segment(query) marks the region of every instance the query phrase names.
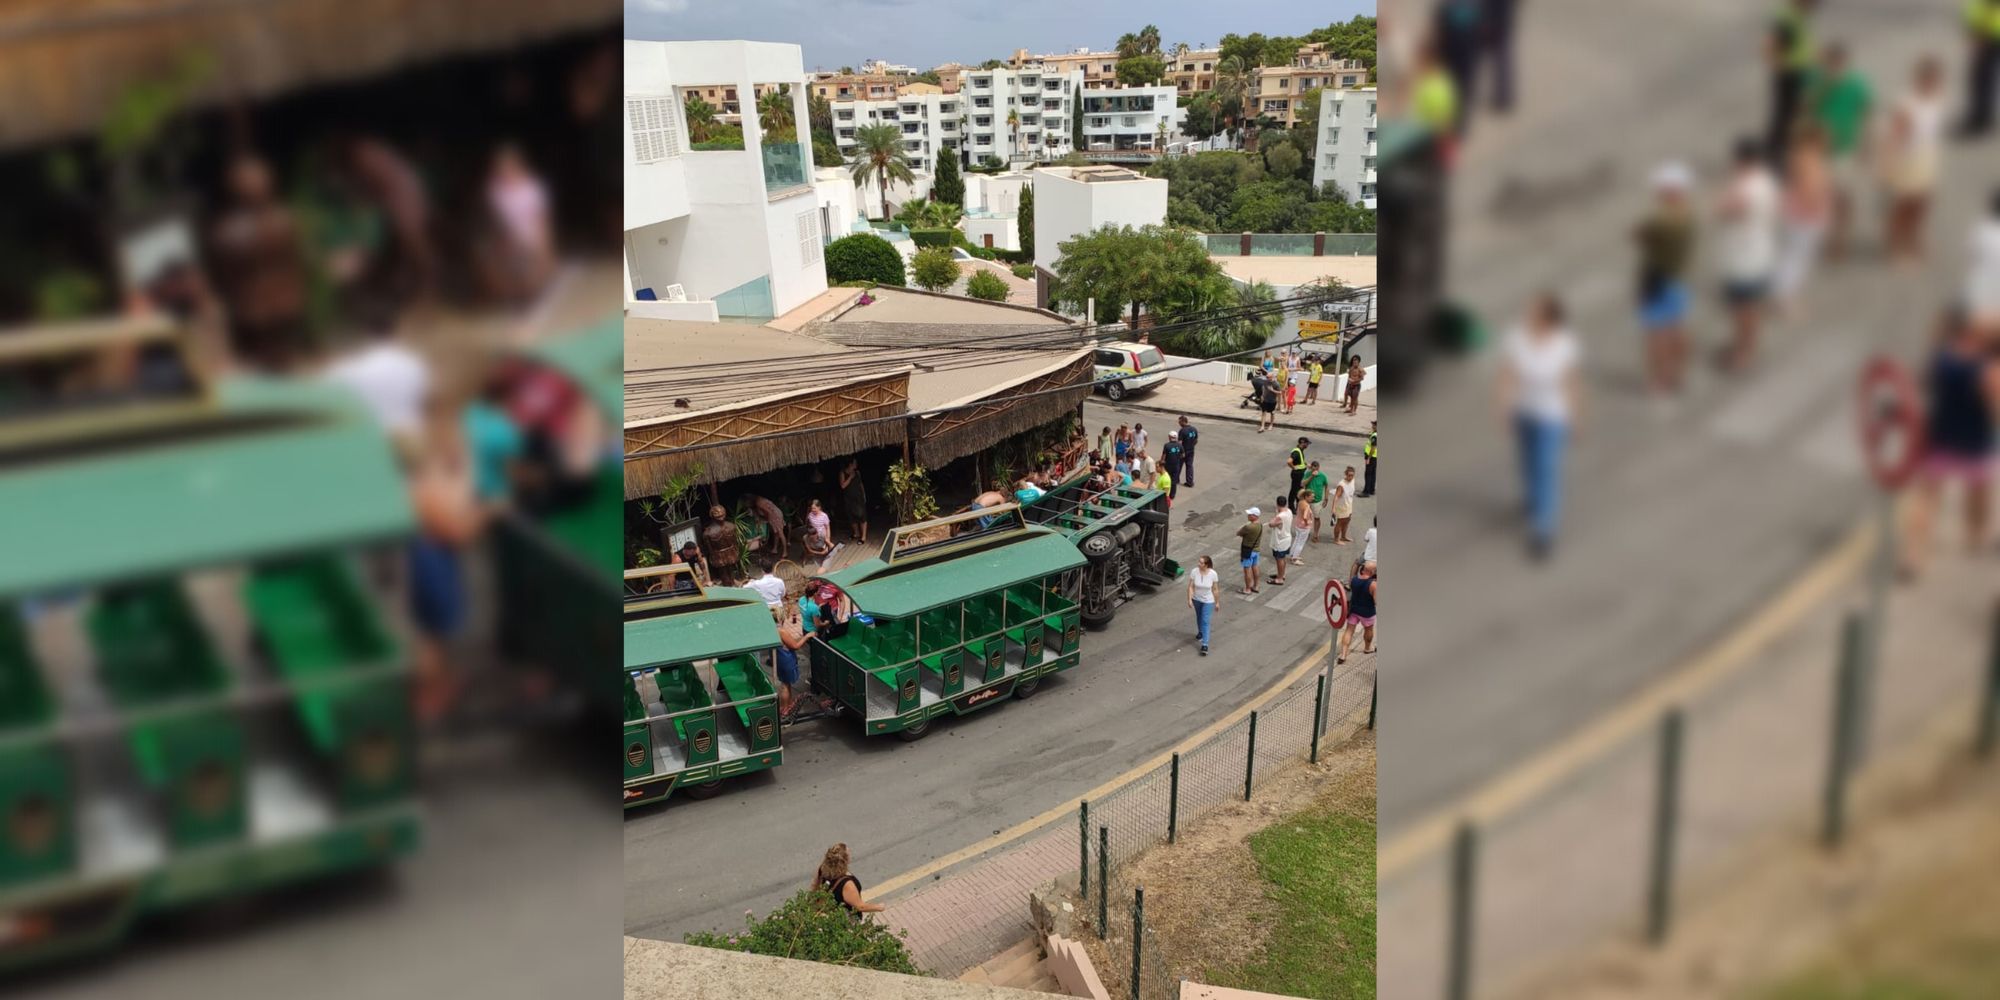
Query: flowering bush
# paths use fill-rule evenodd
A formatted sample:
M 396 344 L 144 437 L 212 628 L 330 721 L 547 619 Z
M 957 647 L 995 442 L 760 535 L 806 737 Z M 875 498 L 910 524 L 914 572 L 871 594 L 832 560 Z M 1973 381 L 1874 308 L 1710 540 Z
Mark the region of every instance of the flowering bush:
M 746 910 L 746 928 L 739 933 L 699 932 L 687 935 L 684 940 L 691 945 L 907 974 L 919 975 L 901 935 L 872 920 L 856 920 L 824 889 L 801 890 L 761 921 Z

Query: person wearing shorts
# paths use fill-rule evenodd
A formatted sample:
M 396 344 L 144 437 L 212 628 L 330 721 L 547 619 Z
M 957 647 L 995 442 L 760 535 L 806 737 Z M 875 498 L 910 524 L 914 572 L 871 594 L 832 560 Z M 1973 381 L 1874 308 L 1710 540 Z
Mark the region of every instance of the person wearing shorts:
M 1687 352 L 1686 320 L 1690 304 L 1687 276 L 1696 237 L 1695 214 L 1691 206 L 1692 170 L 1677 162 L 1664 165 L 1654 175 L 1656 205 L 1634 233 L 1640 249 L 1638 318 L 1645 337 L 1644 352 L 1650 390 L 1661 396 L 1676 394 L 1681 391 Z
M 1344 397 L 1345 411 L 1350 414 L 1357 412 L 1359 404 L 1359 397 L 1366 375 L 1361 358 L 1357 355 L 1350 357 L 1350 364 L 1347 373 Z
M 1910 511 L 1912 543 L 1904 546 L 1904 575 L 1912 578 L 1919 573 L 1930 545 L 1932 520 L 1947 482 L 1962 483 L 1966 503 L 1965 514 L 1968 547 L 1977 548 L 1985 538 L 1990 484 L 1996 446 L 1994 418 L 2000 404 L 2000 363 L 1987 354 L 1978 325 L 1956 308 L 1942 318 L 1938 341 L 1925 374 L 1925 397 L 1928 403 L 1924 432 L 1924 449 L 1917 498 Z
M 1348 600 L 1348 613 L 1343 627 L 1337 663 L 1345 664 L 1355 631 L 1360 630 L 1365 644 L 1362 653 L 1371 654 L 1375 652 L 1375 630 L 1377 610 L 1376 596 L 1375 562 L 1369 561 L 1363 563 L 1347 584 Z
M 787 602 L 773 609 L 773 616 L 779 626 L 780 643 L 775 652 L 776 677 L 778 684 L 779 716 L 782 721 L 790 721 L 796 703 L 795 690 L 800 680 L 798 651 L 806 645 L 806 637 L 803 625 L 803 611 L 796 602 Z
M 1240 565 L 1243 573 L 1243 594 L 1258 593 L 1257 569 L 1264 530 L 1259 520 L 1262 512 L 1256 506 L 1246 510 L 1246 523 L 1238 529 Z

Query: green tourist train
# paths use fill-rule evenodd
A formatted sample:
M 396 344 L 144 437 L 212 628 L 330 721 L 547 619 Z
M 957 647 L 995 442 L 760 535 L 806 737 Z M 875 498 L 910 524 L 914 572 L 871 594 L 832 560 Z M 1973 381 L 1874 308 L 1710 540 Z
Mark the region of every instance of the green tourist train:
M 413 521 L 389 440 L 347 395 L 331 387 L 243 378 L 207 380 L 174 333 L 124 321 L 10 335 L 0 347 L 0 510 L 62 512 L 62 516 L 0 518 L 0 773 L 0 972 L 113 947 L 142 921 L 203 902 L 391 862 L 419 842 L 407 661 L 371 589 L 361 583 L 363 556 L 401 547 Z

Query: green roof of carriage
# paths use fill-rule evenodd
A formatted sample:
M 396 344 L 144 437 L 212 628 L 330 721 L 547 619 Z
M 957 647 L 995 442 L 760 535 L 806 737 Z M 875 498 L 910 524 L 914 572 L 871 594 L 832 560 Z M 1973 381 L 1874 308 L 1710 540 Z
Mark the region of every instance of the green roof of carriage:
M 870 614 L 893 618 L 905 617 L 1017 583 L 1058 573 L 1081 566 L 1087 561 L 1072 542 L 1048 528 L 1031 527 L 1005 543 L 967 553 L 940 553 L 937 557 L 892 567 L 876 557 L 821 577 L 847 594 L 857 608 Z
M 776 625 L 761 595 L 744 588 L 709 587 L 702 596 L 648 600 L 628 606 L 624 630 L 624 666 L 626 670 L 723 656 L 775 647 L 780 641 Z M 640 618 L 630 617 L 639 608 L 665 608 L 664 612 Z
M 30 594 L 394 537 L 410 531 L 413 521 L 402 479 L 385 436 L 347 392 L 328 384 L 243 378 L 223 381 L 216 388 L 219 415 L 238 418 L 283 417 L 274 425 L 186 440 L 110 442 L 102 451 L 20 460 L 0 473 L 0 554 L 0 596 Z

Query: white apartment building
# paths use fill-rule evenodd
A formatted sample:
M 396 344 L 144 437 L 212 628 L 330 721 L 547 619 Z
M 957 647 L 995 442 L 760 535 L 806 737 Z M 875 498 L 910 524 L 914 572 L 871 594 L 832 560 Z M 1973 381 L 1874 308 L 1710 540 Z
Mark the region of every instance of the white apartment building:
M 895 126 L 902 133 L 904 150 L 914 172 L 933 173 L 941 157 L 957 157 L 965 139 L 963 120 L 964 99 L 958 94 L 925 94 L 908 95 L 886 100 L 835 101 L 831 103 L 835 143 L 843 157 L 851 159 L 856 147 L 855 131 L 865 126 L 886 124 Z
M 1315 186 L 1335 185 L 1351 199 L 1372 209 L 1376 206 L 1377 156 L 1377 90 L 1370 88 L 1327 90 L 1321 93 L 1313 177 Z
M 816 194 L 805 123 L 809 121 L 801 49 L 798 45 L 736 41 L 666 42 L 624 41 L 625 94 L 624 151 L 626 300 L 631 314 L 686 319 L 738 319 L 757 323 L 784 314 L 825 289 L 821 200 Z M 682 104 L 687 93 L 719 86 L 746 93 L 789 83 L 797 127 L 793 137 L 768 141 L 755 112 L 742 115 L 743 148 L 692 150 Z
M 1060 255 L 1060 243 L 1106 226 L 1163 224 L 1167 215 L 1168 181 L 1160 178 L 1149 178 L 1124 167 L 1103 165 L 1083 167 L 1041 167 L 1030 172 L 1035 207 L 1034 250 L 1038 273 L 1038 304 L 1047 307 L 1050 282 Z
M 1047 72 L 1037 63 L 1015 68 L 961 70 L 959 96 L 964 102 L 967 162 L 977 164 L 990 155 L 1004 162 L 1041 161 L 1061 156 L 1070 150 L 1072 99 L 1082 82 L 1081 72 L 1059 73 Z
M 1083 152 L 1122 151 L 1161 151 L 1178 135 L 1186 113 L 1178 104 L 1176 88 L 1170 85 L 1114 88 L 1086 91 L 1082 98 L 1080 113 L 1083 121 Z

